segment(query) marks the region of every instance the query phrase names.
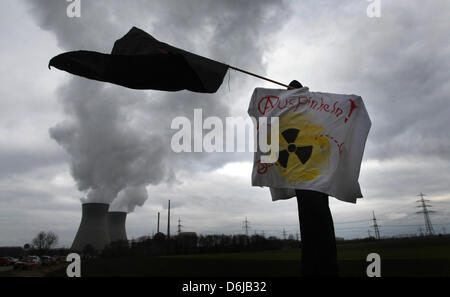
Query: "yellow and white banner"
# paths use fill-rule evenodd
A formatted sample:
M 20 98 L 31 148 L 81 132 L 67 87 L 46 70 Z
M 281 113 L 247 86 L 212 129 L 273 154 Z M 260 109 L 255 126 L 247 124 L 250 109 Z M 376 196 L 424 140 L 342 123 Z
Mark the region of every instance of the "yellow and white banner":
M 253 93 L 248 111 L 249 115 L 257 120 L 261 117 L 279 117 L 279 140 L 278 159 L 273 163 L 267 163 L 261 162 L 261 158 L 264 154 L 258 148 L 254 156 L 254 165 L 252 175 L 252 186 L 269 186 L 273 200 L 286 199 L 295 196 L 295 189 L 302 189 L 318 191 L 348 202 L 356 203 L 356 199 L 362 197 L 358 180 L 366 139 L 371 126 L 371 122 L 361 97 L 356 95 L 349 95 L 315 92 L 310 92 L 306 86 L 302 88 L 291 90 L 256 88 Z

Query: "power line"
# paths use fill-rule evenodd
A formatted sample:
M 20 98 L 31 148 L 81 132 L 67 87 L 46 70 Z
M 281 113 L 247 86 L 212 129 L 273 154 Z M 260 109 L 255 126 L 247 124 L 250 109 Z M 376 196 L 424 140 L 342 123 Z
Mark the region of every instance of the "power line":
M 298 226 L 298 224 L 257 224 L 257 226 L 275 226 L 273 227 L 280 226 Z
M 423 232 L 422 227 L 419 227 L 419 232 L 420 236 L 423 236 Z
M 362 219 L 337 222 L 334 223 L 336 231 L 346 233 L 354 232 L 358 230 L 362 232 L 367 230 L 369 236 L 381 239 L 381 227 L 383 227 L 383 235 L 386 235 L 386 232 L 392 233 L 389 228 L 405 228 L 405 230 L 411 230 L 413 226 L 416 234 L 417 232 L 417 227 L 424 225 L 417 222 L 412 222 L 408 225 L 409 218 L 408 216 L 396 219 L 389 220 L 390 224 L 384 225 L 386 224 L 379 225 L 380 212 L 378 212 L 378 220 L 375 216 L 373 211 L 372 225 L 368 231 L 367 228 L 367 224 L 358 224 L 363 222 L 367 222 L 367 220 L 360 220 Z M 265 236 L 267 231 L 267 235 L 274 235 L 278 237 L 280 234 L 280 229 L 282 229 L 281 235 L 286 238 L 288 233 L 296 235 L 298 224 L 266 224 L 252 223 L 252 227 L 250 227 L 250 223 L 246 217 L 239 232 L 237 229 L 228 230 L 228 232 L 239 234 L 244 230 L 247 237 L 250 233 L 249 229 L 254 229 L 255 233 L 259 233 L 263 230 L 261 235 Z M 450 223 L 442 223 L 438 221 L 433 224 L 432 225 L 428 214 L 428 219 L 431 232 L 431 234 L 435 233 L 433 225 L 445 234 L 446 232 L 445 227 L 450 226 Z M 391 208 L 391 211 L 381 213 L 381 219 L 384 215 L 398 212 L 408 208 L 412 209 L 415 205 L 411 205 L 412 201 L 410 200 L 407 205 L 404 205 L 398 208 Z M 420 193 L 422 199 L 416 202 L 421 202 L 419 207 L 423 208 L 424 203 L 426 208 L 418 213 L 424 213 L 424 217 L 427 215 L 423 212 L 432 213 L 427 207 L 432 207 L 424 202 L 429 201 L 422 198 L 425 194 Z M 203 233 L 209 233 L 214 234 L 218 231 L 203 231 Z M 430 233 L 427 228 L 427 234 Z M 293 229 L 294 225 L 297 229 Z M 275 228 L 269 228 L 273 226 Z M 395 224 L 397 222 L 400 224 Z
M 421 193 L 418 195 L 416 195 L 421 197 L 422 198 L 416 201 L 420 203 L 420 205 L 416 207 L 422 207 L 422 210 L 415 213 L 423 213 L 425 222 L 426 232 L 428 235 L 432 235 L 434 234 L 434 230 L 429 216 L 429 213 L 433 213 L 435 211 L 431 211 L 426 207 L 430 207 L 432 206 L 425 203 L 431 201 L 429 200 L 424 199 L 425 194 Z
M 367 219 L 365 219 L 361 220 L 348 221 L 342 222 L 334 222 L 335 225 L 340 224 L 349 224 L 361 222 L 367 222 Z

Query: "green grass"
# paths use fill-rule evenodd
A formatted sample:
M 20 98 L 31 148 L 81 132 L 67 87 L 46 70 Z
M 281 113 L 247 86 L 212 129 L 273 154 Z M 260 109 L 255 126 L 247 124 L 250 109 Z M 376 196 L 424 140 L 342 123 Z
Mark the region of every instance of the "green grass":
M 379 254 L 382 259 L 387 260 L 415 259 L 418 260 L 428 260 L 437 259 L 450 260 L 450 237 L 437 237 L 435 238 L 420 238 L 406 239 L 388 240 L 363 243 L 358 243 L 346 244 L 338 246 L 338 255 L 340 260 L 357 260 L 363 258 L 368 254 L 374 252 Z
M 193 255 L 188 255 L 166 256 L 159 258 L 172 259 L 196 259 L 200 260 L 204 259 L 227 260 L 251 260 L 278 261 L 300 261 L 301 249 L 288 249 L 286 250 L 278 250 L 266 251 L 250 252 L 228 253 L 207 254 Z
M 222 276 L 251 277 L 295 277 L 300 276 L 300 265 L 301 249 L 295 249 L 272 251 L 187 255 L 156 257 L 143 257 L 135 256 L 107 259 L 98 259 L 82 263 L 82 276 L 132 276 L 165 277 L 177 276 L 186 277 L 218 277 Z M 450 237 L 436 237 L 434 238 L 425 238 L 394 240 L 389 240 L 361 243 L 347 243 L 338 246 L 339 267 L 341 276 L 365 276 L 367 264 L 366 258 L 369 253 L 378 253 L 381 257 L 381 266 L 382 276 L 450 276 Z M 49 274 L 49 276 L 64 276 L 66 271 L 62 269 Z

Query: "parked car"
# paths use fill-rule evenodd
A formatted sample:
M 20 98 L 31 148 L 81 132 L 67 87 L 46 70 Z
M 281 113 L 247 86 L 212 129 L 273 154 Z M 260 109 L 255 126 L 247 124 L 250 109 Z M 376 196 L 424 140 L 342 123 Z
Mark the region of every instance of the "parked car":
M 9 258 L 7 257 L 0 257 L 0 266 L 4 266 L 9 265 Z
M 38 256 L 34 256 L 32 255 L 28 257 L 28 259 L 32 259 L 31 260 L 39 265 L 42 264 L 42 261 L 40 257 Z
M 67 260 L 66 261 L 67 257 L 68 256 L 57 256 L 57 258 L 58 262 L 63 263 L 65 263 Z
M 31 269 L 36 267 L 40 265 L 39 264 L 38 262 L 35 258 L 29 257 L 25 258 L 18 261 L 14 264 L 14 269 Z
M 44 266 L 48 266 L 52 265 L 56 263 L 56 261 L 55 257 L 47 256 L 43 256 L 41 257 L 42 265 Z
M 9 257 L 7 257 L 9 261 L 9 265 L 13 265 L 19 260 L 17 258 Z

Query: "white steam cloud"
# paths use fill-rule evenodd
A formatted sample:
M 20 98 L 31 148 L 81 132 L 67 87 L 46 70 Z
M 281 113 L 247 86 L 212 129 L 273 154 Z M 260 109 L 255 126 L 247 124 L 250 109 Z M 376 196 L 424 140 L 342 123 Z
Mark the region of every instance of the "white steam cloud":
M 149 184 L 157 184 L 164 180 L 170 179 L 171 175 L 166 160 L 168 152 L 160 135 L 152 134 L 149 129 L 132 116 L 133 110 L 133 100 L 125 96 L 120 88 L 111 86 L 101 86 L 97 83 L 78 78 L 73 78 L 68 85 L 62 87 L 59 92 L 63 101 L 69 119 L 50 129 L 50 135 L 69 153 L 72 177 L 76 180 L 79 191 L 88 192 L 83 202 L 92 202 L 111 203 L 121 191 L 130 194 L 130 199 L 141 205 L 148 196 L 140 194 L 138 199 L 134 198 L 138 190 Z M 135 206 L 127 206 L 131 211 Z M 119 203 L 116 207 L 123 207 Z M 121 200 L 125 199 L 123 194 Z
M 50 129 L 50 136 L 60 144 L 69 155 L 71 172 L 79 190 L 85 193 L 84 202 L 95 202 L 112 203 L 111 210 L 133 211 L 136 205 L 142 205 L 147 198 L 146 186 L 174 180 L 176 170 L 203 171 L 215 169 L 232 160 L 236 161 L 236 156 L 231 154 L 176 154 L 170 151 L 170 121 L 177 116 L 192 117 L 194 108 L 202 108 L 204 117 L 213 115 L 219 117 L 230 116 L 232 103 L 229 98 L 249 98 L 254 86 L 246 88 L 249 80 L 236 75 L 231 78 L 231 84 L 234 88 L 231 92 L 224 86 L 215 94 L 200 94 L 183 91 L 177 92 L 136 91 L 112 85 L 71 76 L 68 82 L 59 88 L 58 96 L 62 103 L 67 119 Z M 72 19 L 65 16 L 68 2 L 56 0 L 26 0 L 32 15 L 40 27 L 54 34 L 61 50 L 66 51 L 82 49 L 109 52 L 115 40 L 122 37 L 133 25 L 143 29 L 162 41 L 193 52 L 263 74 L 266 67 L 263 57 L 270 45 L 274 34 L 280 30 L 291 14 L 288 3 L 265 0 L 245 1 L 150 1 L 82 1 L 82 17 Z M 49 59 L 60 52 L 49 53 Z M 49 61 L 43 61 L 44 68 Z
M 109 211 L 133 212 L 136 206 L 142 206 L 147 199 L 148 195 L 147 190 L 145 186 L 141 186 L 137 187 L 128 187 L 123 190 L 119 193 L 117 197 L 110 206 Z

